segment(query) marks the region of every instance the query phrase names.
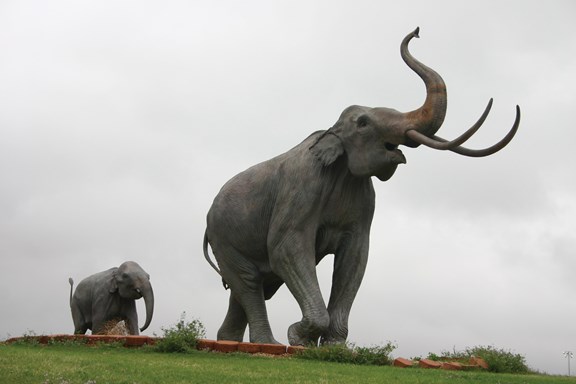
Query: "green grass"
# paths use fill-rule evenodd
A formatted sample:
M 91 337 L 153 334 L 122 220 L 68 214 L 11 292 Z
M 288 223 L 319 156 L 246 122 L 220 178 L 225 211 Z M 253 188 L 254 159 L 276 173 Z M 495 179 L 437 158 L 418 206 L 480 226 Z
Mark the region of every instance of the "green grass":
M 404 369 L 387 366 L 366 366 L 288 358 L 277 358 L 236 354 L 223 354 L 197 351 L 186 354 L 167 354 L 154 352 L 151 348 L 133 349 L 106 346 L 90 347 L 79 345 L 42 345 L 18 344 L 14 345 L 0 345 L 0 383 L 69 384 L 96 384 L 111 383 L 120 384 L 171 383 L 248 383 L 252 384 L 267 383 L 398 383 L 402 384 L 421 383 L 433 384 L 438 383 L 505 383 L 509 384 L 552 383 L 576 383 L 575 378 L 536 375 L 515 375 L 484 372 L 460 372 L 412 368 Z

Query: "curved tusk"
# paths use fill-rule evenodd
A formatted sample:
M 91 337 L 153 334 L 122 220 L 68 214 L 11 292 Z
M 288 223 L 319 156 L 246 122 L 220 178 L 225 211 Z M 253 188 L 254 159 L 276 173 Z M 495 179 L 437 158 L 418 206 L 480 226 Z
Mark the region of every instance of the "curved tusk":
M 518 129 L 520 121 L 521 114 L 519 106 L 517 104 L 516 109 L 516 116 L 515 121 L 511 129 L 507 134 L 501 141 L 494 145 L 485 149 L 477 150 L 470 149 L 459 146 L 449 150 L 465 156 L 474 157 L 483 157 L 491 155 L 497 152 L 506 146 L 512 139 L 515 135 Z M 439 140 L 445 140 L 440 138 L 435 138 Z
M 476 123 L 459 137 L 451 141 L 446 140 L 435 136 L 431 138 L 413 129 L 406 132 L 406 136 L 415 142 L 438 150 L 451 150 L 459 146 L 469 139 L 482 125 L 487 117 L 492 107 L 493 99 L 491 98 L 483 113 Z
M 507 134 L 501 141 L 494 145 L 490 147 L 484 149 L 478 150 L 474 150 L 459 146 L 450 150 L 454 152 L 465 156 L 474 157 L 483 157 L 491 155 L 497 152 L 506 146 L 512 139 L 515 135 L 518 129 L 520 121 L 521 114 L 519 106 L 517 104 L 516 109 L 516 114 L 515 121 L 511 129 Z

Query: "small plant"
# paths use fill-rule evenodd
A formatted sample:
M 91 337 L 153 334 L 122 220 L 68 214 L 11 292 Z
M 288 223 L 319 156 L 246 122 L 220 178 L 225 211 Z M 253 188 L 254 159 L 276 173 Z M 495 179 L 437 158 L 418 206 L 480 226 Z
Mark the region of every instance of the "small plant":
M 530 373 L 530 370 L 526 364 L 525 357 L 519 354 L 516 354 L 508 350 L 498 349 L 492 346 L 477 346 L 466 350 L 471 356 L 476 356 L 480 357 L 486 361 L 489 367 L 488 370 L 492 372 L 501 373 L 510 373 L 523 374 Z
M 296 355 L 300 358 L 312 360 L 326 361 L 362 365 L 390 365 L 392 361 L 391 352 L 398 347 L 389 341 L 385 346 L 363 347 L 358 347 L 351 343 L 345 344 L 336 344 L 309 348 Z
M 164 334 L 162 339 L 158 340 L 155 346 L 155 350 L 159 352 L 166 352 L 187 353 L 196 350 L 197 340 L 205 337 L 205 329 L 203 324 L 198 319 L 194 319 L 190 322 L 185 321 L 186 313 L 183 312 L 179 321 L 174 326 L 167 328 L 161 328 Z
M 22 337 L 15 342 L 15 344 L 35 345 L 39 344 L 38 336 L 35 331 L 31 330 L 27 330 L 22 336 Z
M 469 347 L 462 351 L 452 350 L 454 351 L 442 351 L 440 355 L 429 353 L 427 359 L 440 361 L 447 360 L 459 360 L 468 359 L 473 356 L 483 358 L 488 365 L 488 371 L 498 373 L 508 373 L 523 374 L 530 373 L 530 370 L 526 364 L 524 356 L 512 352 L 508 350 L 496 348 L 492 346 L 478 346 L 470 348 Z

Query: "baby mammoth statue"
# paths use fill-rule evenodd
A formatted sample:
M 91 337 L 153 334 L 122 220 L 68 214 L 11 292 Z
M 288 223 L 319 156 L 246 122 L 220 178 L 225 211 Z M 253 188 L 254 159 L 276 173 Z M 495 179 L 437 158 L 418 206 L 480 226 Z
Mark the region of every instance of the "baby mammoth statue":
M 149 275 L 136 262 L 126 261 L 116 268 L 112 268 L 102 272 L 91 275 L 80 282 L 73 293 L 73 279 L 69 278 L 70 288 L 70 305 L 76 334 L 85 334 L 87 330 L 91 328 L 92 334 L 101 334 L 104 330 L 104 325 L 111 320 L 124 320 L 129 334 L 138 336 L 138 319 L 135 300 L 144 298 L 146 309 L 146 321 L 139 331 L 144 331 L 149 325 L 152 319 L 154 307 L 154 297 Z

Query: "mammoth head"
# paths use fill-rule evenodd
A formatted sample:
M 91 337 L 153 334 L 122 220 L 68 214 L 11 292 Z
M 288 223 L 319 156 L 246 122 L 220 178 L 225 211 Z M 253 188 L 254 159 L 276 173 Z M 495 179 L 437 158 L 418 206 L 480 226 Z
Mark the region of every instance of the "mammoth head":
M 113 273 L 110 289 L 110 293 L 116 293 L 121 297 L 125 299 L 136 300 L 144 298 L 146 309 L 146 320 L 144 326 L 139 330 L 144 331 L 149 325 L 153 316 L 154 304 L 154 296 L 152 286 L 150 282 L 150 275 L 142 269 L 138 263 L 132 261 L 128 261 L 121 264 Z
M 334 126 L 323 134 L 310 149 L 324 165 L 330 164 L 343 154 L 347 154 L 348 168 L 352 174 L 359 177 L 377 176 L 382 181 L 388 180 L 394 173 L 398 164 L 405 163 L 406 159 L 398 147 L 402 145 L 415 148 L 421 144 L 438 150 L 449 150 L 462 155 L 474 157 L 481 157 L 490 155 L 505 147 L 513 138 L 518 128 L 520 120 L 520 108 L 516 106 L 516 118 L 512 128 L 500 142 L 486 149 L 474 150 L 460 146 L 480 128 L 492 107 L 492 98 L 489 102 L 484 112 L 477 122 L 459 137 L 450 141 L 434 135 L 444 122 L 447 105 L 446 85 L 440 75 L 414 58 L 408 50 L 408 44 L 413 37 L 418 37 L 419 27 L 416 30 L 406 36 L 401 43 L 401 55 L 406 64 L 424 81 L 427 93 L 424 104 L 414 111 L 403 113 L 393 109 L 380 107 L 375 108 L 352 106 L 345 109 Z
M 112 284 L 112 291 L 117 291 L 121 297 L 136 300 L 142 298 L 144 289 L 150 286 L 150 276 L 136 262 L 128 261 L 121 264 L 114 273 L 114 276 Z

